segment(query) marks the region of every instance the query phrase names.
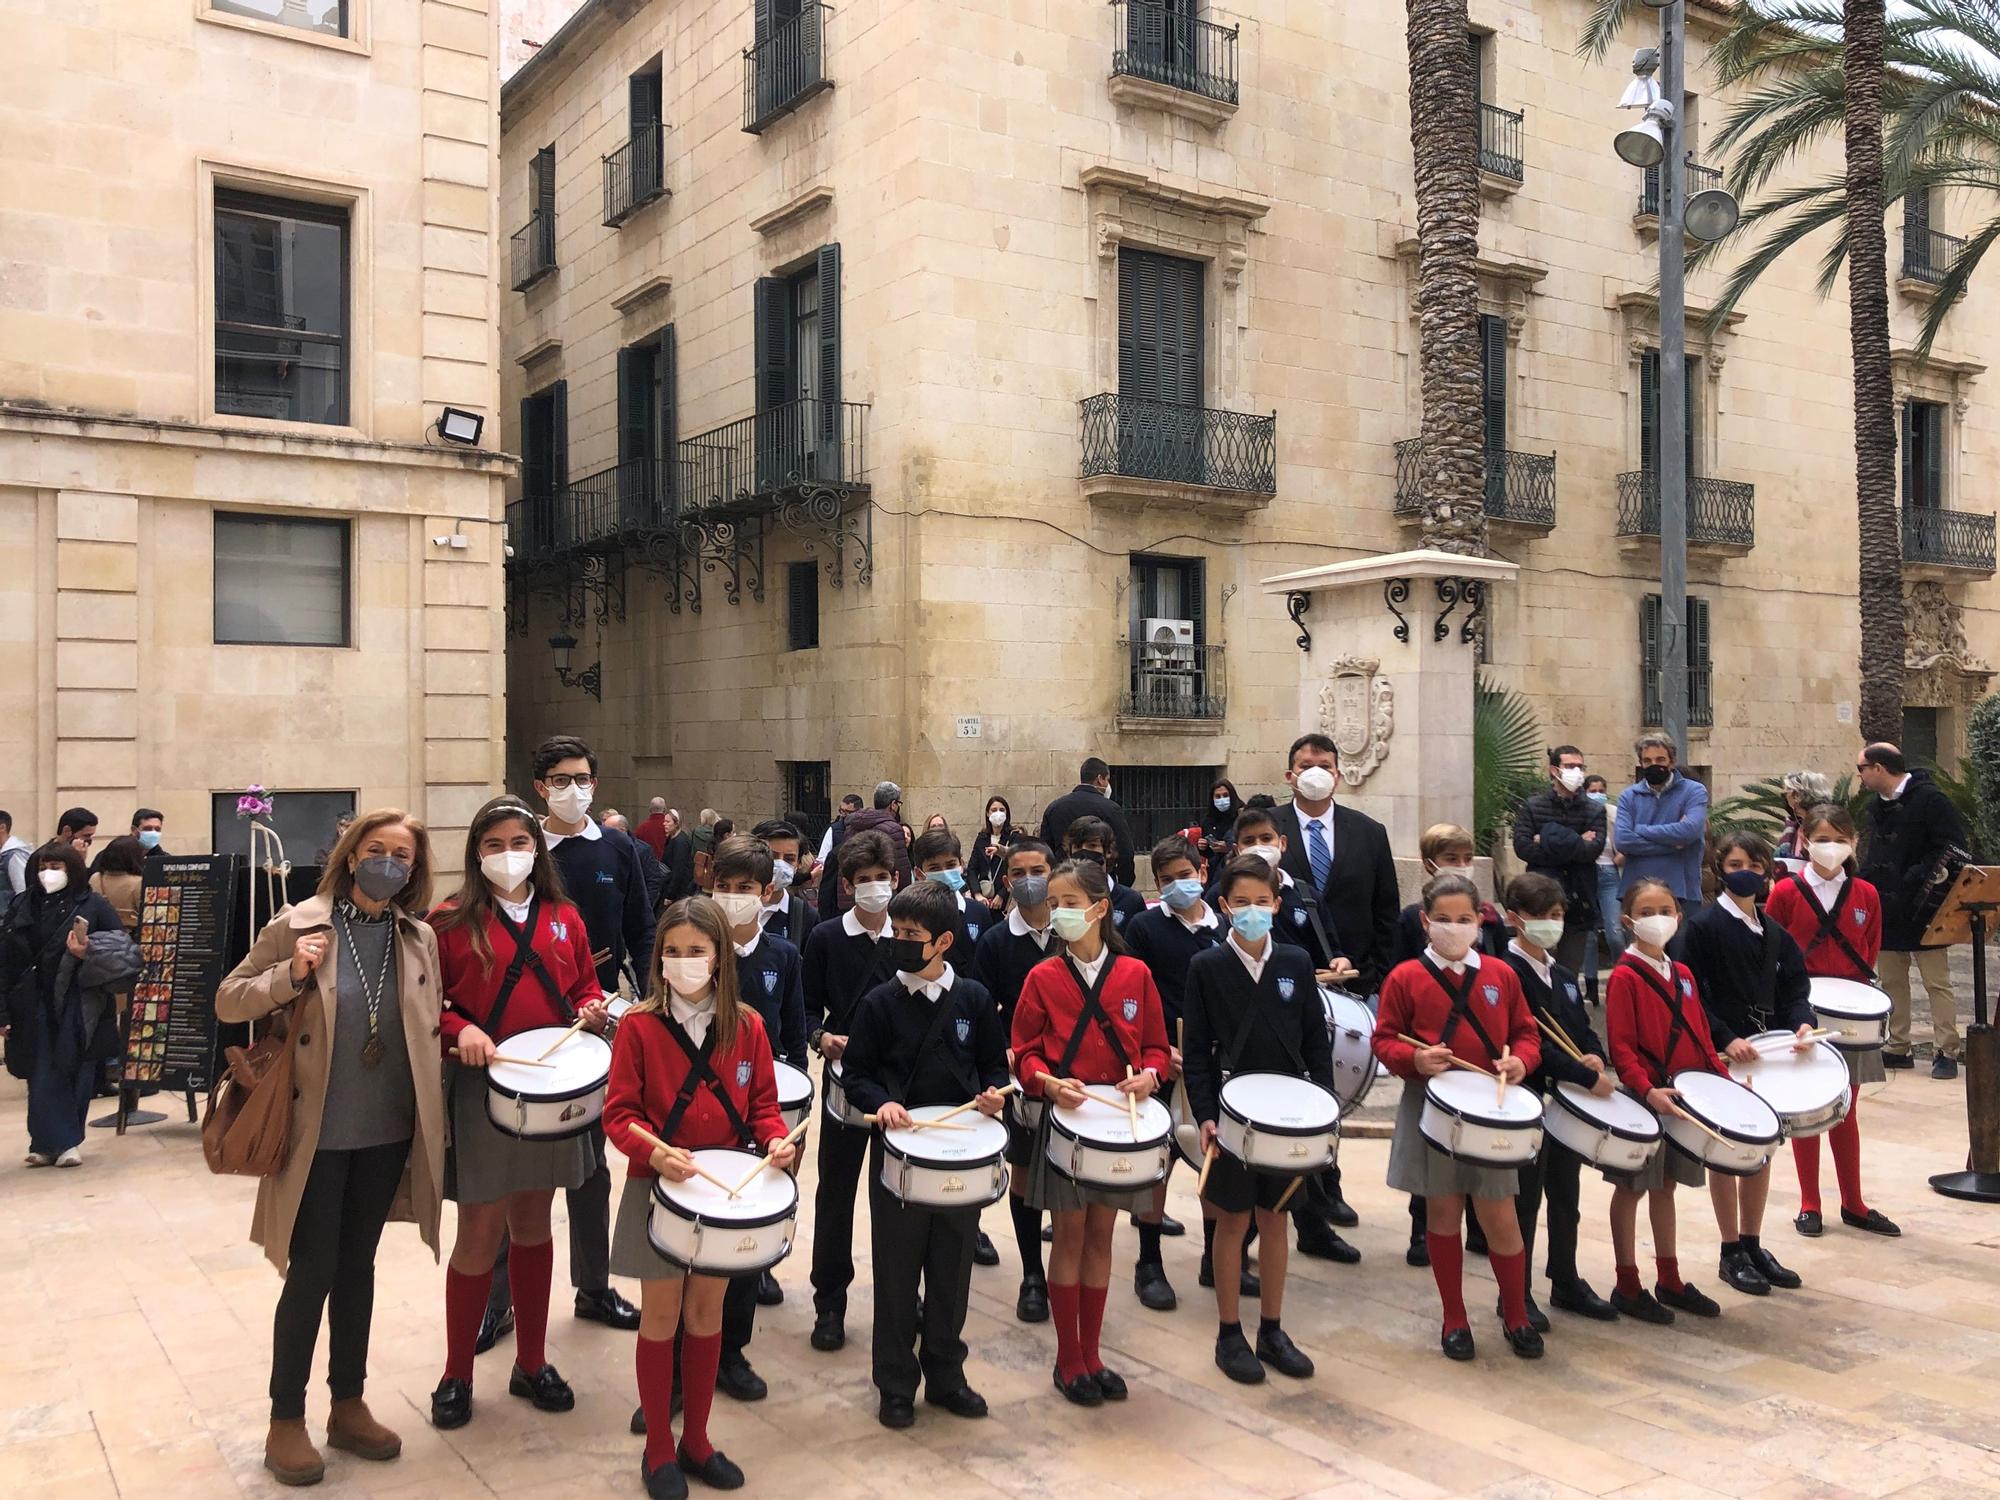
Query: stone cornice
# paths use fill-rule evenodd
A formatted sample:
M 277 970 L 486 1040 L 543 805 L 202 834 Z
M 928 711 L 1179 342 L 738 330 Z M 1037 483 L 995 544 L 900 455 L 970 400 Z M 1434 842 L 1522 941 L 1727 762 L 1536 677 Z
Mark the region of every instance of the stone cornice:
M 233 427 L 217 428 L 194 423 L 0 402 L 0 434 L 17 433 L 32 437 L 73 438 L 222 452 L 261 454 L 281 458 L 329 460 L 464 471 L 506 478 L 518 469 L 517 457 L 495 450 L 393 442 L 345 437 L 323 437 L 293 432 L 267 433 Z

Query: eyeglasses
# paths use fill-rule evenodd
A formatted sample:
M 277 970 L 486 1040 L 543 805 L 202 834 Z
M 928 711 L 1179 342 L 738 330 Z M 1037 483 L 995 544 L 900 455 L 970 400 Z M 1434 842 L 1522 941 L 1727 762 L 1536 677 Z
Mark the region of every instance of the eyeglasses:
M 576 787 L 588 789 L 593 787 L 597 777 L 587 774 L 574 775 L 564 774 L 555 774 L 545 778 L 546 783 L 551 789 L 560 790 Z

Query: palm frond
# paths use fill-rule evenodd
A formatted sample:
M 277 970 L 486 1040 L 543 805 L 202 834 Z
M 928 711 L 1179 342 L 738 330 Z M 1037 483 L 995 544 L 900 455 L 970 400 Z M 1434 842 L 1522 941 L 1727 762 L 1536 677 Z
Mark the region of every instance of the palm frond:
M 1577 55 L 1593 60 L 1601 59 L 1634 13 L 1644 13 L 1646 9 L 1638 0 L 1594 0 L 1591 14 L 1586 21 L 1577 49 Z
M 1480 678 L 1475 687 L 1473 722 L 1473 833 L 1479 850 L 1491 854 L 1521 804 L 1546 783 L 1547 760 L 1543 737 L 1531 704 L 1523 695 Z

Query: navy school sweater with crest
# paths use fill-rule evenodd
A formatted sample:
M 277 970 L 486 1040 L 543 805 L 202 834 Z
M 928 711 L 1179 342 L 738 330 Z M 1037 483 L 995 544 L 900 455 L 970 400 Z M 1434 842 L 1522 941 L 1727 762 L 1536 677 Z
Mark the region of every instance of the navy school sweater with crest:
M 736 956 L 739 1000 L 758 1012 L 778 1058 L 799 1068 L 806 1067 L 807 1037 L 803 991 L 803 963 L 800 951 L 782 937 L 766 930 L 749 953 Z

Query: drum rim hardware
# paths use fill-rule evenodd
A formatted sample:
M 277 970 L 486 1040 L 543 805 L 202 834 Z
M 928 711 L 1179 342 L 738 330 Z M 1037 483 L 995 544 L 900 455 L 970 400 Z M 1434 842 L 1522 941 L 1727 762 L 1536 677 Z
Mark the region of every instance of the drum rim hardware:
M 1344 1113 L 1337 1094 L 1314 1083 L 1313 1087 L 1325 1095 L 1333 1105 L 1333 1117 L 1324 1123 L 1293 1126 L 1266 1123 L 1253 1120 L 1231 1104 L 1228 1095 L 1230 1085 L 1239 1081 L 1263 1077 L 1272 1077 L 1294 1082 L 1313 1082 L 1299 1079 L 1293 1075 L 1262 1070 L 1234 1075 L 1218 1090 L 1217 1099 L 1220 1112 L 1243 1127 L 1246 1137 L 1255 1134 L 1285 1138 L 1338 1134 Z
M 1614 1089 L 1614 1096 L 1621 1095 L 1636 1104 L 1653 1124 L 1653 1131 L 1649 1134 L 1586 1114 L 1565 1090 L 1574 1090 L 1586 1100 L 1595 1098 L 1590 1092 L 1573 1083 L 1559 1083 L 1547 1094 L 1563 1111 L 1582 1123 L 1605 1132 L 1615 1138 L 1642 1145 L 1659 1142 L 1665 1134 L 1664 1123 L 1628 1088 L 1621 1084 Z

